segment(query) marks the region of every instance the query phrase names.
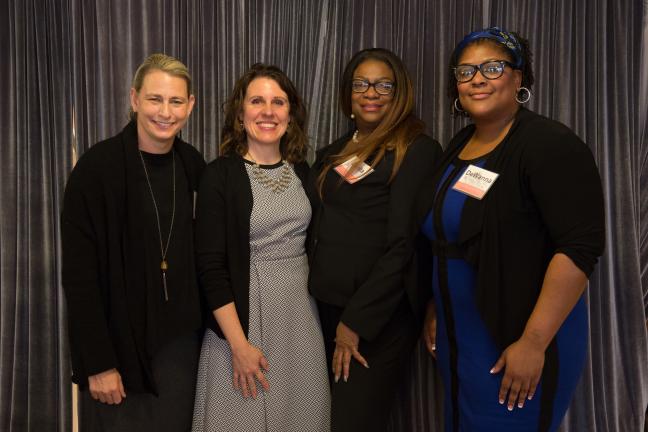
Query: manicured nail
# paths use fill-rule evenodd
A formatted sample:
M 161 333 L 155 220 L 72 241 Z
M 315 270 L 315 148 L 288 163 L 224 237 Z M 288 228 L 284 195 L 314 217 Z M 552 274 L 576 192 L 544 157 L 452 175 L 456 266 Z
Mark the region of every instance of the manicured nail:
M 346 383 L 348 379 L 348 376 L 345 375 L 344 378 L 344 382 Z
M 509 411 L 513 411 L 513 406 L 511 405 L 509 405 L 508 408 Z
M 518 408 L 523 408 L 524 405 L 523 402 L 519 402 L 518 404 Z
M 434 344 L 432 344 L 432 349 L 433 351 L 436 350 L 436 345 Z
M 504 404 L 504 400 L 503 399 L 499 399 L 499 404 Z
M 533 399 L 533 395 L 529 395 L 527 398 L 529 401 Z
M 369 367 L 368 363 L 364 363 L 364 367 L 366 368 L 370 368 Z
M 339 376 L 335 376 L 335 383 L 338 383 L 339 379 Z

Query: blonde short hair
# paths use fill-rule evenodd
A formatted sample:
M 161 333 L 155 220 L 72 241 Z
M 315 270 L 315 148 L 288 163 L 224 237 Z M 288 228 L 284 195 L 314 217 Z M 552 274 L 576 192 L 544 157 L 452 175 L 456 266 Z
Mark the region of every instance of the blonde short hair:
M 162 71 L 170 75 L 184 79 L 187 84 L 187 94 L 192 95 L 192 80 L 186 65 L 179 60 L 171 56 L 160 53 L 155 53 L 146 58 L 140 65 L 136 71 L 132 81 L 132 88 L 139 92 L 143 84 L 144 79 L 147 74 L 153 71 L 158 70 Z M 136 114 L 131 108 L 129 112 L 129 120 L 136 120 Z

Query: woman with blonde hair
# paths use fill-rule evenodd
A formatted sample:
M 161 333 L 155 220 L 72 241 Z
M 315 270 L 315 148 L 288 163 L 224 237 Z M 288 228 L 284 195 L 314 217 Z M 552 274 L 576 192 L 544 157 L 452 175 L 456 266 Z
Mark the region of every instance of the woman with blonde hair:
M 131 120 L 119 134 L 93 146 L 82 155 L 71 174 L 66 187 L 62 215 L 63 269 L 62 280 L 67 300 L 73 379 L 80 387 L 80 430 L 85 431 L 119 432 L 170 431 L 186 430 L 190 427 L 202 323 L 193 250 L 193 198 L 205 163 L 199 152 L 178 137 L 192 110 L 194 103 L 189 72 L 179 60 L 163 54 L 153 54 L 142 63 L 135 74 L 130 92 Z

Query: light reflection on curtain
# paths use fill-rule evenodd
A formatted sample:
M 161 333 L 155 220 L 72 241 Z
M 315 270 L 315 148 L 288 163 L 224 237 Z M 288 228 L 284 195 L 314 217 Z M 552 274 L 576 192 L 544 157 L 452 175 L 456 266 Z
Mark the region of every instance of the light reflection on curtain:
M 296 84 L 309 108 L 309 133 L 313 149 L 324 146 L 351 126 L 338 109 L 337 89 L 343 64 L 359 49 L 378 45 L 396 51 L 408 66 L 416 87 L 416 110 L 428 125 L 428 132 L 444 144 L 466 121 L 452 119 L 445 89 L 448 55 L 463 34 L 480 26 L 496 24 L 519 31 L 529 39 L 535 55 L 536 84 L 530 108 L 566 123 L 590 145 L 600 167 L 607 199 L 608 245 L 587 292 L 591 313 L 590 358 L 564 425 L 566 431 L 637 431 L 648 402 L 648 350 L 644 323 L 648 306 L 648 137 L 646 120 L 648 112 L 648 29 L 645 18 L 648 1 L 626 0 L 506 0 L 320 0 L 120 0 L 8 0 L 0 3 L 0 37 L 8 55 L 0 70 L 0 130 L 5 141 L 0 152 L 0 266 L 0 431 L 69 430 L 71 410 L 67 345 L 59 276 L 58 217 L 63 186 L 71 167 L 73 152 L 80 154 L 97 141 L 115 134 L 126 122 L 130 81 L 136 66 L 150 53 L 160 51 L 182 58 L 192 72 L 197 103 L 183 136 L 211 159 L 215 158 L 223 116 L 221 106 L 239 75 L 255 61 L 272 62 L 284 69 Z M 424 349 L 414 353 L 410 384 L 401 393 L 393 421 L 394 431 L 441 431 L 439 383 L 434 366 Z

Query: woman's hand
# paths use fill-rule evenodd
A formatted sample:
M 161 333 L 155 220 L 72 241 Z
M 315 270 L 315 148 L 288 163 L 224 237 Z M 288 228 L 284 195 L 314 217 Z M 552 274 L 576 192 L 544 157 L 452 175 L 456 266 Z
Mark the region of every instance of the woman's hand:
M 428 304 L 424 323 L 423 334 L 423 338 L 425 342 L 427 348 L 430 354 L 436 359 L 436 332 L 437 322 L 435 305 L 433 301 L 430 301 Z
M 499 372 L 504 368 L 504 374 L 501 385 L 499 395 L 499 403 L 504 404 L 508 393 L 508 410 L 512 411 L 517 402 L 518 408 L 523 408 L 526 399 L 531 400 L 534 395 L 542 373 L 545 359 L 545 351 L 539 344 L 531 340 L 523 335 L 520 339 L 509 346 L 502 354 L 490 372 L 494 374 Z
M 120 373 L 114 368 L 88 377 L 89 390 L 92 398 L 106 404 L 120 404 L 126 396 L 125 390 L 122 382 Z
M 246 341 L 237 348 L 232 348 L 232 357 L 233 379 L 234 388 L 241 391 L 245 398 L 251 396 L 256 399 L 257 393 L 256 381 L 258 380 L 266 392 L 269 390 L 269 384 L 263 372 L 267 372 L 269 367 L 268 362 L 263 353 L 260 349 Z
M 368 368 L 369 366 L 367 362 L 358 350 L 359 342 L 359 336 L 342 322 L 340 321 L 337 327 L 335 340 L 336 346 L 333 356 L 332 367 L 336 384 L 342 374 L 345 383 L 348 380 L 350 363 L 352 357 L 354 358 L 365 367 Z

